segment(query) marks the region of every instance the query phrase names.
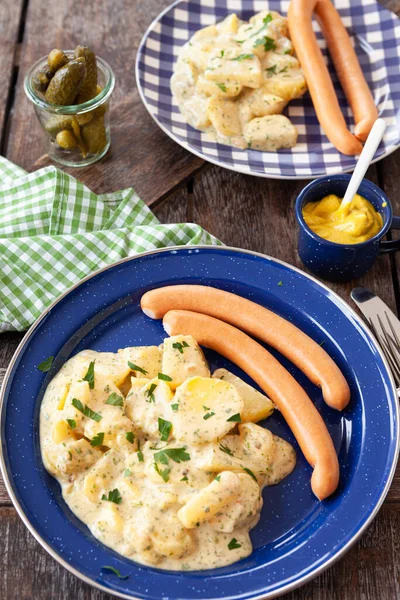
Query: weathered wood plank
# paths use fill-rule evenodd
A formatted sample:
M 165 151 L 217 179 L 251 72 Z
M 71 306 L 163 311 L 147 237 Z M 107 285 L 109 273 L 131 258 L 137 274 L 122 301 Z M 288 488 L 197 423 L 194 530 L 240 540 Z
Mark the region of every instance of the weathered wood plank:
M 141 38 L 147 27 L 155 16 L 169 4 L 169 0 L 149 0 L 145 2 L 133 2 L 125 0 L 82 3 L 78 0 L 67 0 L 63 2 L 43 2 L 39 0 L 30 0 L 21 55 L 21 63 L 17 84 L 14 111 L 6 152 L 7 157 L 29 171 L 49 163 L 40 139 L 41 131 L 33 110 L 23 91 L 23 78 L 30 65 L 54 47 L 72 48 L 78 43 L 86 42 L 111 65 L 116 75 L 116 86 L 112 99 L 112 148 L 101 162 L 86 168 L 68 170 L 97 192 L 133 186 L 148 204 L 164 196 L 202 166 L 203 161 L 184 150 L 165 135 L 149 116 L 141 101 L 136 87 L 134 71 L 135 54 Z
M 14 65 L 22 14 L 24 4 L 24 0 L 3 0 L 0 4 L 0 79 L 1 83 L 0 90 L 0 135 L 2 139 L 0 141 L 0 148 L 3 147 L 4 136 L 8 117 L 8 111 L 13 90 L 15 69 Z
M 285 600 L 374 600 L 378 598 L 382 600 L 393 600 L 399 596 L 400 592 L 398 573 L 399 568 L 396 551 L 400 537 L 400 505 L 385 505 L 368 531 L 357 544 L 344 558 L 319 577 L 298 590 L 284 596 Z M 0 511 L 0 563 L 2 575 L 0 579 L 0 597 L 9 600 L 19 600 L 23 598 L 31 600 L 92 600 L 111 600 L 111 596 L 95 590 L 69 573 L 44 551 L 27 530 L 12 507 L 2 507 Z

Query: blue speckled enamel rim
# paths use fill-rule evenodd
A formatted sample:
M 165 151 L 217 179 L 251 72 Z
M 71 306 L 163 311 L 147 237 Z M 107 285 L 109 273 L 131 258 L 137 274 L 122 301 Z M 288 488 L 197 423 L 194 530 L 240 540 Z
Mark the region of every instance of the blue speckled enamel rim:
M 327 301 L 333 301 L 332 308 L 337 307 L 345 317 L 354 323 L 367 341 L 373 355 L 382 364 L 387 387 L 386 394 L 392 417 L 392 440 L 389 445 L 387 469 L 374 499 L 366 500 L 370 513 L 343 547 L 331 548 L 327 539 L 326 559 L 316 568 L 305 575 L 300 575 L 296 580 L 282 586 L 272 592 L 255 594 L 248 590 L 228 597 L 259 599 L 276 597 L 300 586 L 316 576 L 339 559 L 362 534 L 376 515 L 389 489 L 395 471 L 399 449 L 399 412 L 394 381 L 384 357 L 370 332 L 355 312 L 336 294 L 317 280 L 298 269 L 276 259 L 258 253 L 228 247 L 212 248 L 208 246 L 198 246 L 187 248 L 177 247 L 153 251 L 120 261 L 95 273 L 73 287 L 49 307 L 29 330 L 19 346 L 11 362 L 6 374 L 0 399 L 1 425 L 5 421 L 6 393 L 9 380 L 13 373 L 20 354 L 53 308 L 76 289 L 98 275 L 117 268 L 124 263 L 137 261 L 143 258 L 164 254 L 184 255 L 193 252 L 198 252 L 204 256 L 212 252 L 217 259 L 225 253 L 233 259 L 246 257 L 262 260 L 292 277 L 303 280 L 304 285 L 318 289 Z M 50 545 L 35 529 L 30 518 L 14 492 L 6 466 L 6 462 L 2 444 L 0 455 L 0 465 L 8 492 L 23 522 L 38 541 L 59 563 L 79 578 L 103 591 L 130 600 L 147 598 L 142 593 L 138 596 L 116 590 L 114 584 L 107 586 L 92 578 L 88 577 L 72 566 L 58 553 Z M 208 571 L 203 579 L 196 575 L 198 581 L 213 582 L 212 571 Z M 177 589 L 174 593 L 165 597 L 172 599 L 182 597 Z M 150 577 L 154 569 L 149 569 L 146 576 Z M 216 598 L 208 595 L 207 598 Z
M 218 22 L 234 11 L 240 18 L 247 19 L 256 13 L 268 9 L 286 15 L 290 0 L 176 0 L 151 23 L 144 35 L 138 49 L 136 61 L 136 82 L 142 100 L 148 112 L 163 132 L 184 148 L 199 157 L 212 163 L 237 172 L 275 179 L 311 179 L 325 175 L 353 171 L 357 157 L 342 154 L 336 150 L 324 134 L 320 126 L 309 94 L 291 102 L 284 111 L 299 131 L 296 147 L 275 152 L 261 152 L 249 149 L 241 150 L 211 141 L 206 134 L 195 129 L 186 123 L 171 93 L 169 82 L 180 47 L 199 29 Z M 400 91 L 398 46 L 400 41 L 400 21 L 395 14 L 384 8 L 375 0 L 335 0 L 334 3 L 354 43 L 354 48 L 381 117 L 385 119 L 388 128 L 372 162 L 378 161 L 392 153 L 400 146 L 399 109 Z M 320 30 L 316 28 L 316 34 L 323 54 L 327 61 L 340 106 L 349 129 L 353 128 L 352 113 L 339 83 Z

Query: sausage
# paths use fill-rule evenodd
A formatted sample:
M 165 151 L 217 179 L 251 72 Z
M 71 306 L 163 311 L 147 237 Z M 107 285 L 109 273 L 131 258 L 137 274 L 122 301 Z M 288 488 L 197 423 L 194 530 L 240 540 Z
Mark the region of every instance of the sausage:
M 146 315 L 156 319 L 162 318 L 167 311 L 174 309 L 188 310 L 209 315 L 229 323 L 258 338 L 277 350 L 292 362 L 316 385 L 322 388 L 322 393 L 325 401 L 332 409 L 343 410 L 350 401 L 350 389 L 341 371 L 323 348 L 298 328 L 286 320 L 260 305 L 236 295 L 213 287 L 193 285 L 177 285 L 154 289 L 144 294 L 141 299 L 141 306 Z
M 314 470 L 311 479 L 311 487 L 318 499 L 323 500 L 335 492 L 339 481 L 339 468 L 337 456 L 331 437 L 321 416 L 303 389 L 286 369 L 264 348 L 249 336 L 232 326 L 212 317 L 198 313 L 180 310 L 166 312 L 163 321 L 164 328 L 168 335 L 192 335 L 198 343 L 217 352 L 237 365 L 253 379 L 276 404 L 296 438 L 305 457 Z
M 375 121 L 378 117 L 378 112 L 347 32 L 338 13 L 330 0 L 291 0 L 288 12 L 288 23 L 290 35 L 298 58 L 304 73 L 319 122 L 330 141 L 341 152 L 348 155 L 360 154 L 362 147 L 361 141 L 365 141 Z M 348 129 L 339 105 L 332 81 L 325 63 L 312 27 L 312 16 L 314 12 L 321 27 L 339 79 L 354 116 L 355 126 L 355 136 Z

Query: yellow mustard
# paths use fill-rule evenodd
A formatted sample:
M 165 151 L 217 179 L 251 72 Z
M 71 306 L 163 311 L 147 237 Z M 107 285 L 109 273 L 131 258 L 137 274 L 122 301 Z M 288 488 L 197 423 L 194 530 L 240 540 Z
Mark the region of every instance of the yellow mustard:
M 304 207 L 302 212 L 304 220 L 312 231 L 321 237 L 329 241 L 341 244 L 356 244 L 369 240 L 379 232 L 383 225 L 383 220 L 381 214 L 377 212 L 371 203 L 361 196 L 356 194 L 350 203 L 345 206 L 341 207 L 342 199 L 335 195 L 328 195 L 319 201 L 307 203 Z

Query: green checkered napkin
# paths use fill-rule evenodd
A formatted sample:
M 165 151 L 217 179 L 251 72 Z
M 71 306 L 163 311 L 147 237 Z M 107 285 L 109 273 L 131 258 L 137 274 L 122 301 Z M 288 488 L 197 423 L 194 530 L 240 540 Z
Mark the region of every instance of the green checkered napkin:
M 70 287 L 89 274 L 120 259 L 153 249 L 176 245 L 215 244 L 221 243 L 197 225 L 189 223 L 163 225 L 140 199 L 132 188 L 108 194 L 96 195 L 77 180 L 52 166 L 44 168 L 29 174 L 1 156 L 0 159 L 0 331 L 15 330 L 22 331 L 29 327 L 49 304 Z

